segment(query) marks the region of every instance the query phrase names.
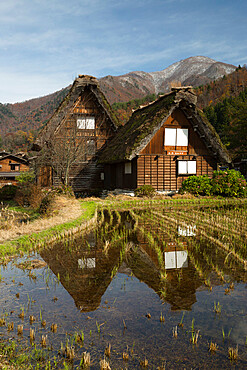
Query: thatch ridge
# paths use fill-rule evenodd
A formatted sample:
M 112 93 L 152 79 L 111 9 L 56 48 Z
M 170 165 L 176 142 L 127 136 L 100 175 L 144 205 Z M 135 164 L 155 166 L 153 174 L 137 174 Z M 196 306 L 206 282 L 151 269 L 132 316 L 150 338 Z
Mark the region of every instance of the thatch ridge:
M 198 131 L 200 137 L 214 156 L 218 156 L 223 163 L 231 163 L 231 160 L 226 150 L 214 128 L 196 107 L 197 98 L 192 88 L 189 86 L 185 87 L 172 89 L 170 93 L 160 96 L 157 100 L 142 108 L 135 110 L 127 123 L 119 129 L 115 137 L 103 149 L 99 159 L 99 163 L 109 163 L 126 161 L 131 160 L 141 152 L 154 136 L 175 109 L 180 108 L 192 124 L 193 128 Z
M 159 98 L 154 102 L 142 108 L 135 110 L 127 123 L 119 129 L 117 135 L 107 144 L 100 157 L 99 162 L 104 163 L 117 162 L 125 160 L 130 160 L 141 151 L 141 150 L 151 139 L 159 129 L 167 118 L 172 112 L 172 108 L 176 94 L 173 92 Z

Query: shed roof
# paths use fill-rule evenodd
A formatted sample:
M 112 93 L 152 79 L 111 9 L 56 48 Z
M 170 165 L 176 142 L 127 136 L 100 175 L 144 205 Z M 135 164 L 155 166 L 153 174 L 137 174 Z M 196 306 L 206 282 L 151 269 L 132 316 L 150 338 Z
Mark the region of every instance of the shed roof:
M 0 161 L 7 159 L 11 159 L 15 161 L 23 164 L 28 165 L 29 162 L 27 158 L 20 157 L 20 156 L 5 152 L 1 152 L 0 155 Z
M 192 88 L 188 86 L 189 87 L 173 88 L 171 92 L 158 98 L 157 100 L 142 108 L 140 108 L 134 112 L 127 123 L 117 131 L 118 132 L 102 151 L 99 160 L 100 163 L 109 163 L 126 161 L 131 160 L 141 152 L 154 136 L 171 114 L 178 108 L 182 110 L 186 117 L 191 123 L 193 127 L 198 133 L 201 139 L 205 144 L 212 155 L 217 156 L 222 163 L 230 163 L 231 161 L 226 149 L 222 143 L 218 135 L 212 125 L 207 120 L 202 111 L 196 108 L 197 98 Z
M 100 88 L 97 80 L 95 77 L 87 75 L 79 75 L 75 80 L 72 86 L 67 95 L 56 110 L 52 116 L 45 125 L 40 132 L 33 146 L 32 150 L 40 150 L 44 144 L 46 140 L 48 140 L 66 116 L 68 112 L 72 109 L 74 104 L 80 95 L 84 92 L 86 88 L 90 90 L 95 96 L 97 100 L 106 113 L 115 131 L 119 125 L 118 120 L 113 111 L 109 103 Z

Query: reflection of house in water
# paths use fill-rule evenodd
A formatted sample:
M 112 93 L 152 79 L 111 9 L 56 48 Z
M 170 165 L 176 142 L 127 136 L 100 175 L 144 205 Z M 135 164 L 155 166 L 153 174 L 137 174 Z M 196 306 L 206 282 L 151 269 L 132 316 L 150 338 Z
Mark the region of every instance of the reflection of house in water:
M 160 272 L 161 267 L 159 263 L 157 254 L 154 248 L 150 246 L 149 239 L 147 235 L 148 232 L 155 236 L 162 251 L 163 263 L 163 268 L 166 272 L 166 279 L 162 280 L 161 275 L 154 285 L 154 280 L 150 279 L 149 278 L 148 274 L 135 271 L 135 267 L 133 265 L 132 269 L 135 275 L 158 293 L 167 302 L 171 304 L 171 310 L 190 310 L 196 301 L 196 289 L 201 285 L 201 281 L 198 279 L 198 275 L 193 265 L 190 261 L 188 252 L 189 248 L 187 241 L 183 237 L 188 236 L 195 232 L 195 229 L 190 227 L 180 227 L 181 234 L 177 233 L 183 238 L 179 242 L 171 241 L 170 237 L 166 234 L 166 229 L 162 230 L 159 226 L 156 227 L 154 223 L 147 222 L 146 220 L 139 221 L 138 225 L 142 227 L 146 233 L 136 232 L 138 245 L 149 257 Z
M 96 310 L 100 304 L 101 299 L 112 279 L 111 277 L 113 269 L 118 263 L 120 251 L 118 247 L 110 248 L 109 249 L 107 254 L 104 253 L 102 246 L 96 246 L 96 234 L 92 231 L 87 237 L 87 242 L 78 240 L 71 251 L 64 245 L 55 246 L 52 248 L 45 250 L 41 253 L 42 258 L 48 263 L 49 267 L 56 275 L 60 274 L 60 280 L 65 289 L 67 290 L 74 300 L 77 307 L 81 310 L 86 312 Z
M 131 270 L 134 276 L 154 290 L 160 297 L 170 304 L 172 310 L 180 310 L 178 309 L 190 310 L 192 306 L 196 301 L 196 288 L 201 285 L 196 271 L 188 258 L 188 247 L 186 241 L 181 242 L 179 246 L 174 242 L 168 239 L 165 233 L 161 234 L 159 229 L 159 236 L 163 242 L 163 265 L 160 265 L 160 261 L 155 250 L 146 239 L 146 236 L 140 233 L 137 229 L 125 244 L 125 258 L 121 252 L 123 240 L 111 242 L 109 236 L 109 246 L 106 254 L 104 251 L 104 245 L 103 241 L 97 239 L 97 233 L 93 232 L 89 233 L 84 240 L 78 241 L 70 248 L 65 245 L 55 246 L 43 251 L 41 255 L 55 274 L 60 276 L 60 280 L 62 284 L 74 300 L 77 307 L 84 312 L 92 311 L 98 308 L 101 302 L 102 297 L 112 280 L 112 277 L 119 268 L 122 273 Z M 131 229 L 131 222 L 127 221 L 126 227 Z M 163 279 L 164 269 L 166 272 L 166 279 Z M 152 231 L 156 233 L 153 227 Z

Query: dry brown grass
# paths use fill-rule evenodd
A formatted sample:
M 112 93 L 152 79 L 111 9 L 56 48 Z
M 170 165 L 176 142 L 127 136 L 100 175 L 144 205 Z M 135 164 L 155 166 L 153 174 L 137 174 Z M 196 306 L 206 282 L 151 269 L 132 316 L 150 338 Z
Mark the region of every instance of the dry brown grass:
M 0 243 L 15 239 L 23 235 L 28 235 L 34 233 L 36 233 L 54 226 L 73 220 L 79 217 L 82 212 L 80 204 L 78 200 L 61 195 L 56 196 L 53 207 L 54 207 L 52 217 L 43 218 L 39 218 L 32 222 L 23 223 L 18 225 L 12 225 L 11 229 L 7 230 L 0 230 Z

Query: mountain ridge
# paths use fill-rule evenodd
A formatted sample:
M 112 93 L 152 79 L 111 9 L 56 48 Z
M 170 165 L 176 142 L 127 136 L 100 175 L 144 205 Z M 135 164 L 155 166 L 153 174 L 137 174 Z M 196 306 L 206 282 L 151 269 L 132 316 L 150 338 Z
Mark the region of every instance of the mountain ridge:
M 134 71 L 118 76 L 113 76 L 109 75 L 98 79 L 100 87 L 110 103 L 126 102 L 135 99 L 142 98 L 147 95 L 168 92 L 172 84 L 176 84 L 198 86 L 209 82 L 219 78 L 235 70 L 236 66 L 216 61 L 210 58 L 202 56 L 196 56 L 184 59 L 174 63 L 163 70 L 154 72 Z M 48 120 L 69 91 L 70 85 L 58 91 L 41 97 L 31 99 L 24 102 L 9 104 L 0 104 L 0 134 L 5 136 L 11 133 L 18 131 L 26 132 L 31 130 L 36 131 Z

